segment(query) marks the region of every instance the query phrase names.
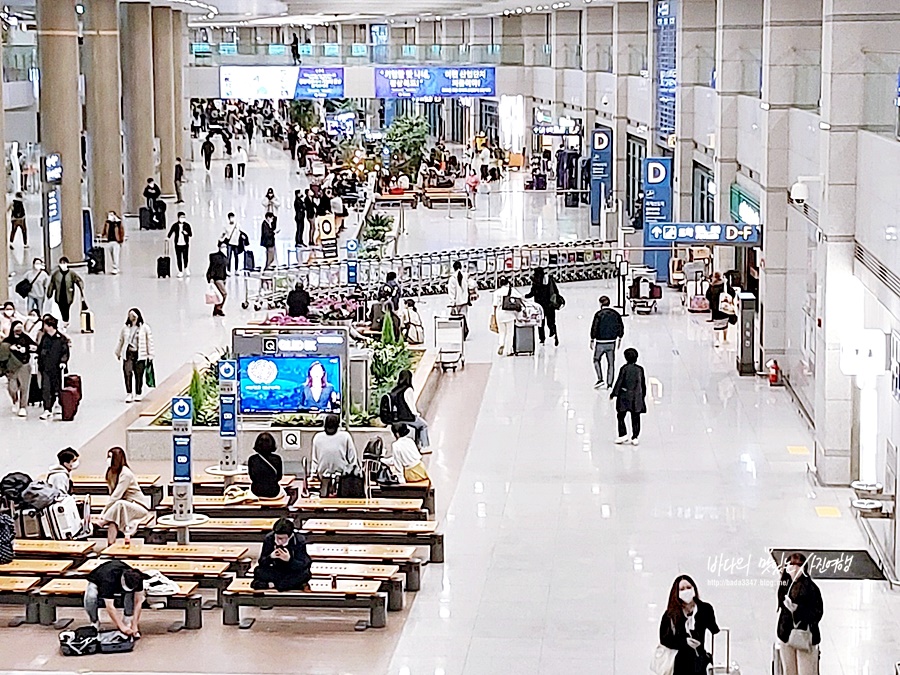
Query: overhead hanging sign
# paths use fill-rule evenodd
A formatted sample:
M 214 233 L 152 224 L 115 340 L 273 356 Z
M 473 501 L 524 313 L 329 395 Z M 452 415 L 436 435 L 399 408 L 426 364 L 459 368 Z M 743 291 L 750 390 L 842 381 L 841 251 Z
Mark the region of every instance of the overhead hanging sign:
M 317 99 L 340 98 L 344 97 L 344 69 L 340 67 L 318 68 L 291 66 L 223 66 L 219 68 L 220 78 L 220 97 L 227 99 L 270 99 L 274 100 L 291 99 Z
M 662 241 L 656 242 L 652 241 L 649 234 L 649 230 L 659 223 L 672 223 L 673 201 L 672 159 L 662 157 L 644 158 L 642 165 L 642 177 L 644 238 L 645 245 L 659 245 Z
M 757 246 L 760 242 L 760 226 L 744 223 L 702 223 L 698 222 L 676 223 L 661 222 L 645 225 L 645 244 L 653 246 L 675 244 Z
M 389 99 L 434 97 L 438 98 L 459 97 L 496 96 L 495 67 L 440 67 L 430 66 L 414 68 L 375 68 L 375 97 Z
M 591 222 L 596 225 L 600 224 L 601 216 L 601 202 L 608 198 L 612 191 L 612 129 L 601 127 L 593 130 L 591 136 L 590 193 L 591 201 Z

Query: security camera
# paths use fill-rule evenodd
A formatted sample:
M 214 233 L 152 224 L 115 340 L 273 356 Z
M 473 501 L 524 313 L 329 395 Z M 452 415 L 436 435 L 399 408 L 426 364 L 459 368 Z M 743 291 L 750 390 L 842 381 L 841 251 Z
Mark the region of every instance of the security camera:
M 793 202 L 802 205 L 809 199 L 809 188 L 806 183 L 797 181 L 790 187 L 790 197 Z

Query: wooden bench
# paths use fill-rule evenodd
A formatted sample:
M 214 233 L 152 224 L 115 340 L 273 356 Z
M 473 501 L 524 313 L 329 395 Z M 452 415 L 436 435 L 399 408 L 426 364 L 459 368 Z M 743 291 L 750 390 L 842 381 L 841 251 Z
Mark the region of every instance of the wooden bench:
M 450 188 L 425 188 L 422 193 L 421 197 L 423 205 L 430 209 L 437 203 L 454 204 L 461 204 L 467 208 L 473 208 L 471 199 L 467 192 Z
M 41 577 L 15 576 L 0 576 L 0 605 L 23 605 L 25 609 L 25 615 L 11 620 L 8 625 L 12 627 L 17 627 L 23 623 L 34 624 L 39 623 L 39 612 L 37 600 L 35 595 L 42 582 Z
M 191 544 L 186 546 L 176 545 L 157 545 L 134 541 L 129 546 L 119 543 L 105 549 L 101 552 L 103 556 L 115 558 L 130 559 L 177 560 L 204 560 L 228 563 L 231 570 L 239 574 L 245 574 L 250 562 L 248 557 L 249 549 L 244 546 L 224 546 Z
M 63 575 L 74 566 L 74 560 L 56 559 L 38 559 L 18 558 L 7 564 L 0 565 L 0 575 L 10 575 L 17 576 L 22 575 L 39 577 L 44 580 L 48 578 Z
M 307 551 L 314 563 L 318 561 L 345 562 L 371 562 L 384 564 L 397 565 L 406 576 L 406 590 L 413 592 L 419 591 L 421 586 L 421 574 L 422 560 L 416 556 L 416 546 L 390 546 L 375 544 L 364 545 L 336 544 L 307 544 Z
M 433 521 L 363 520 L 323 519 L 312 519 L 305 522 L 302 529 L 306 533 L 307 541 L 314 543 L 381 543 L 386 544 L 428 546 L 430 551 L 430 561 L 434 563 L 444 563 L 444 541 L 443 534 L 437 532 L 437 523 Z
M 108 497 L 109 489 L 103 475 L 97 474 L 81 474 L 72 476 L 74 494 L 85 494 Z M 142 474 L 136 476 L 141 489 L 151 499 L 151 507 L 155 507 L 163 497 L 163 485 L 159 474 Z M 97 500 L 92 499 L 92 504 Z
M 72 621 L 57 622 L 57 607 L 82 607 L 84 594 L 88 583 L 86 579 L 70 578 L 68 579 L 56 579 L 43 586 L 37 594 L 39 613 L 39 620 L 42 625 L 53 625 L 58 628 L 66 627 Z M 184 611 L 184 621 L 171 625 L 168 631 L 176 632 L 182 629 L 198 629 L 202 627 L 202 596 L 197 592 L 198 582 L 179 582 L 179 593 L 169 596 L 152 596 L 153 604 L 163 602 L 165 609 L 175 609 Z
M 249 542 L 258 543 L 262 541 L 267 533 L 271 531 L 277 518 L 210 518 L 207 522 L 190 528 L 191 542 Z M 145 542 L 149 544 L 162 544 L 176 539 L 178 526 L 163 525 L 158 523 L 145 535 Z
M 221 496 L 225 488 L 225 481 L 224 477 L 203 473 L 199 473 L 193 477 L 193 493 L 195 497 L 200 496 Z M 233 483 L 247 488 L 250 484 L 250 482 L 248 474 L 240 474 L 235 476 L 231 479 Z M 292 485 L 296 481 L 296 476 L 288 474 L 283 476 L 279 483 L 285 489 Z M 170 483 L 168 493 L 171 494 L 171 489 L 174 483 Z
M 347 579 L 374 580 L 380 582 L 380 590 L 387 593 L 389 611 L 401 611 L 404 606 L 404 592 L 403 577 L 399 573 L 399 566 L 395 565 L 368 564 L 364 563 L 343 563 L 313 562 L 311 572 L 313 579 L 326 579 L 330 582 L 332 577 L 338 580 Z
M 314 498 L 296 500 L 290 507 L 290 511 L 297 514 L 298 519 L 302 521 L 310 518 L 353 517 L 378 518 L 383 517 L 395 519 L 426 520 L 429 515 L 427 511 L 422 509 L 422 499 L 391 499 L 382 497 L 369 499 L 335 498 Z
M 381 207 L 398 206 L 405 204 L 409 204 L 411 208 L 416 209 L 418 204 L 418 195 L 413 192 L 405 192 L 400 194 L 376 194 L 374 197 L 375 206 Z
M 431 481 L 416 481 L 418 482 L 392 485 L 372 485 L 372 498 L 399 499 L 418 499 L 422 501 L 422 508 L 433 516 L 435 512 L 435 491 Z M 311 475 L 309 482 L 309 489 L 315 492 L 319 487 L 318 479 Z
M 156 570 L 175 581 L 195 581 L 203 588 L 215 589 L 217 594 L 215 603 L 203 608 L 208 609 L 213 606 L 222 607 L 222 593 L 231 581 L 233 576 L 229 573 L 230 564 L 226 562 L 213 561 L 136 559 L 128 561 L 130 566 L 142 572 Z M 96 558 L 87 561 L 75 570 L 72 575 L 85 576 L 107 560 Z
M 288 507 L 291 499 L 286 495 L 276 499 L 260 499 L 247 502 L 229 503 L 223 495 L 209 496 L 194 496 L 193 501 L 194 512 L 221 518 L 238 518 L 250 515 L 261 518 L 276 518 L 288 515 Z M 156 509 L 161 512 L 171 511 L 173 507 L 173 499 L 170 495 L 164 498 Z
M 240 620 L 240 610 L 242 606 L 275 607 L 297 607 L 323 609 L 365 609 L 369 611 L 369 620 L 367 625 L 361 626 L 357 624 L 358 629 L 367 627 L 382 628 L 386 626 L 387 612 L 387 595 L 380 591 L 380 582 L 372 580 L 336 580 L 336 588 L 331 588 L 331 581 L 315 579 L 310 582 L 311 591 L 278 592 L 273 590 L 260 591 L 250 588 L 251 579 L 247 578 L 235 579 L 224 593 L 223 625 L 236 625 L 243 629 L 249 629 L 254 623 L 253 619 Z
M 87 541 L 66 541 L 31 539 L 15 539 L 14 544 L 14 551 L 17 557 L 64 558 L 78 563 L 93 555 L 94 544 Z

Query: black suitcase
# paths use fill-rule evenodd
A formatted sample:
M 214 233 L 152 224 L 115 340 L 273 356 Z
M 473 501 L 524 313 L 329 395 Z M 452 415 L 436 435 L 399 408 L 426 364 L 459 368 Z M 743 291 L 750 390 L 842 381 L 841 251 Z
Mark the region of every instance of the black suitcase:
M 569 207 L 570 208 L 579 206 L 579 197 L 578 193 L 573 191 L 565 192 L 564 203 L 565 207 Z
M 171 278 L 171 259 L 168 253 L 168 239 L 166 243 L 164 255 L 157 258 L 156 269 L 158 279 L 159 278 Z
M 91 274 L 105 274 L 105 249 L 95 246 L 88 251 L 87 255 L 88 273 Z
M 153 216 L 151 211 L 145 206 L 141 206 L 139 210 L 140 230 L 149 230 L 153 229 Z
M 515 325 L 514 330 L 514 339 L 513 352 L 515 355 L 528 354 L 534 354 L 535 350 L 535 331 L 534 326 L 529 325 L 525 326 Z
M 547 175 L 542 173 L 538 173 L 533 175 L 533 190 L 547 190 Z
M 244 267 L 242 268 L 246 271 L 256 271 L 255 260 L 254 252 L 248 249 L 244 251 L 243 256 Z
M 233 178 L 233 164 L 229 162 L 225 166 L 225 179 L 229 179 Z

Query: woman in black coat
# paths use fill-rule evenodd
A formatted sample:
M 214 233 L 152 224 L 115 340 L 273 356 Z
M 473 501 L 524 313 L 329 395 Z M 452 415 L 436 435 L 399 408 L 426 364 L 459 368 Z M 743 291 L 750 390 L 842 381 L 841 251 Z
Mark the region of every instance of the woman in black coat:
M 559 343 L 556 320 L 556 307 L 553 301 L 553 296 L 560 297 L 555 279 L 550 275 L 546 274 L 542 266 L 534 269 L 531 288 L 525 297 L 532 298 L 543 310 L 543 319 L 538 329 L 539 340 L 542 345 L 545 341 L 545 322 L 549 332 L 549 336 L 553 338 L 557 347 Z
M 666 611 L 662 617 L 659 632 L 661 645 L 677 652 L 674 662 L 673 675 L 705 675 L 712 659 L 705 649 L 705 642 L 707 630 L 713 635 L 720 632 L 712 605 L 699 599 L 696 585 L 692 578 L 686 575 L 682 575 L 676 578 L 671 589 Z
M 780 643 L 780 652 L 784 673 L 801 672 L 817 672 L 819 645 L 821 641 L 819 625 L 824 613 L 823 601 L 820 590 L 804 569 L 807 561 L 805 554 L 795 552 L 788 557 L 780 582 L 777 594 L 779 614 L 777 625 L 777 636 Z M 788 644 L 792 632 L 795 628 L 809 632 L 811 648 L 807 651 Z
M 623 352 L 626 363 L 620 370 L 616 381 L 609 398 L 616 398 L 616 406 L 618 426 L 618 437 L 614 443 L 621 444 L 629 442 L 638 446 L 641 427 L 640 415 L 646 412 L 645 398 L 646 394 L 646 385 L 643 367 L 637 365 L 638 353 L 635 348 L 628 348 Z M 628 437 L 625 419 L 629 412 L 631 417 L 632 433 L 631 438 Z

